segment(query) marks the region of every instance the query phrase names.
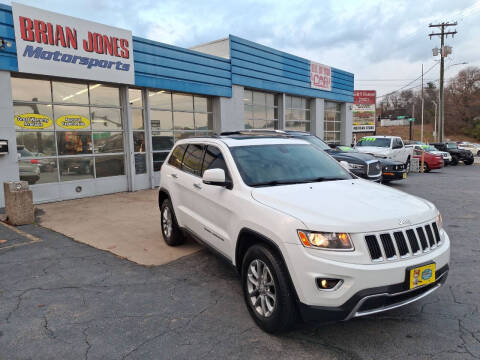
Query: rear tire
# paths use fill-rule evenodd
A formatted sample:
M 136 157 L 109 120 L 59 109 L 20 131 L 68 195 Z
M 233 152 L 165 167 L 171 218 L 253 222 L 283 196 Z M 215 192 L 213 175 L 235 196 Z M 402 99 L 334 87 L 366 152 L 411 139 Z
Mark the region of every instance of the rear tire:
M 472 160 L 467 160 L 469 161 L 464 161 L 464 164 L 467 165 L 472 165 L 474 161 Z
M 165 199 L 162 204 L 160 209 L 161 215 L 161 226 L 163 238 L 167 245 L 172 246 L 176 246 L 180 245 L 184 243 L 185 239 L 182 232 L 179 227 L 174 213 L 173 208 L 169 199 Z
M 242 261 L 242 285 L 246 304 L 251 316 L 260 328 L 269 333 L 276 333 L 285 332 L 291 329 L 297 321 L 297 312 L 294 293 L 291 288 L 287 270 L 281 259 L 269 248 L 260 244 L 256 244 L 248 249 Z

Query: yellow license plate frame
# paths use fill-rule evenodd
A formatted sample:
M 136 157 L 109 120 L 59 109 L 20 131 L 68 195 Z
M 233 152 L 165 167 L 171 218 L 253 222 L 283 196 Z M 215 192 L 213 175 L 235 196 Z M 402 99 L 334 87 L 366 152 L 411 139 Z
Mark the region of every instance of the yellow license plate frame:
M 436 263 L 431 263 L 429 264 L 415 267 L 409 270 L 409 289 L 413 289 L 433 283 L 437 280 L 435 275 L 436 269 Z
M 403 179 L 406 179 L 407 178 L 407 174 L 405 171 L 402 176 Z

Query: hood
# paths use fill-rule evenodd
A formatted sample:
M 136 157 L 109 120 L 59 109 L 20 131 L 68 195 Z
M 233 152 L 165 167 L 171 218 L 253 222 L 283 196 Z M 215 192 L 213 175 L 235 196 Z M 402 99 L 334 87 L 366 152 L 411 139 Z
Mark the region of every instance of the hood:
M 373 160 L 378 160 L 377 158 L 372 155 L 364 153 L 348 152 L 333 152 L 329 154 L 338 161 L 340 161 L 344 160 L 348 162 L 349 160 L 353 160 L 355 163 L 355 160 L 359 161 L 362 163 Z
M 390 154 L 391 150 L 390 148 L 379 147 L 369 146 L 359 146 L 361 147 L 356 147 L 355 149 L 362 153 L 372 154 L 376 156 L 386 156 Z
M 305 224 L 307 229 L 319 231 L 344 232 L 369 232 L 386 230 L 400 227 L 400 222 L 406 219 L 413 225 L 431 220 L 436 216 L 436 209 L 434 205 L 425 200 L 385 186 L 360 179 L 346 180 L 256 188 L 251 193 L 253 198 L 260 203 L 296 218 Z

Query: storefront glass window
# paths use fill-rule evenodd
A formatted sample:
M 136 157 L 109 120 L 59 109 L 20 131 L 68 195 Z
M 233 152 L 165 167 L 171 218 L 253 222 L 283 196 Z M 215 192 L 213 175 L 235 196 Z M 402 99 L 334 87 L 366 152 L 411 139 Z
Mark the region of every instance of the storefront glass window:
M 36 184 L 94 178 L 104 176 L 125 175 L 124 166 L 115 166 L 115 170 L 105 171 L 106 166 L 97 169 L 95 164 L 104 164 L 100 161 L 95 161 L 106 154 L 116 154 L 112 159 L 124 159 L 123 128 L 118 87 L 84 83 L 30 79 L 12 77 L 11 81 L 14 104 L 14 119 L 17 131 L 17 152 L 21 160 L 20 179 L 25 179 L 31 184 Z M 112 160 L 107 164 L 114 164 Z
M 286 120 L 285 128 L 288 130 L 303 131 L 310 132 L 310 99 L 302 97 L 299 97 L 287 95 L 285 97 L 285 122 Z
M 152 138 L 153 164 L 154 171 L 159 171 L 161 166 L 169 151 L 173 146 L 174 142 L 180 139 L 202 135 L 209 136 L 213 130 L 213 123 L 212 100 L 211 98 L 188 94 L 174 93 L 163 91 L 148 91 L 148 97 L 150 108 L 150 123 Z
M 328 143 L 336 144 L 340 144 L 341 118 L 341 104 L 339 103 L 325 101 L 324 122 L 324 140 Z
M 249 90 L 244 90 L 244 111 L 245 129 L 278 129 L 278 95 L 267 93 Z

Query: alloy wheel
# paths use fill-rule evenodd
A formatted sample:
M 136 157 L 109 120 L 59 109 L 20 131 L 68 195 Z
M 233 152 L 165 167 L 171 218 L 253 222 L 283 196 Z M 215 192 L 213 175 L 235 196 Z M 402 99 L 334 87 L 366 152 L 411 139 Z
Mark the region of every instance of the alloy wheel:
M 170 209 L 167 205 L 163 210 L 162 215 L 162 228 L 164 236 L 165 236 L 169 238 L 171 236 L 172 232 L 172 217 Z
M 254 259 L 250 264 L 248 268 L 247 279 L 248 296 L 253 307 L 258 314 L 264 317 L 268 317 L 271 316 L 275 309 L 276 303 L 276 292 L 275 283 L 271 272 L 268 266 L 262 261 L 258 259 Z

